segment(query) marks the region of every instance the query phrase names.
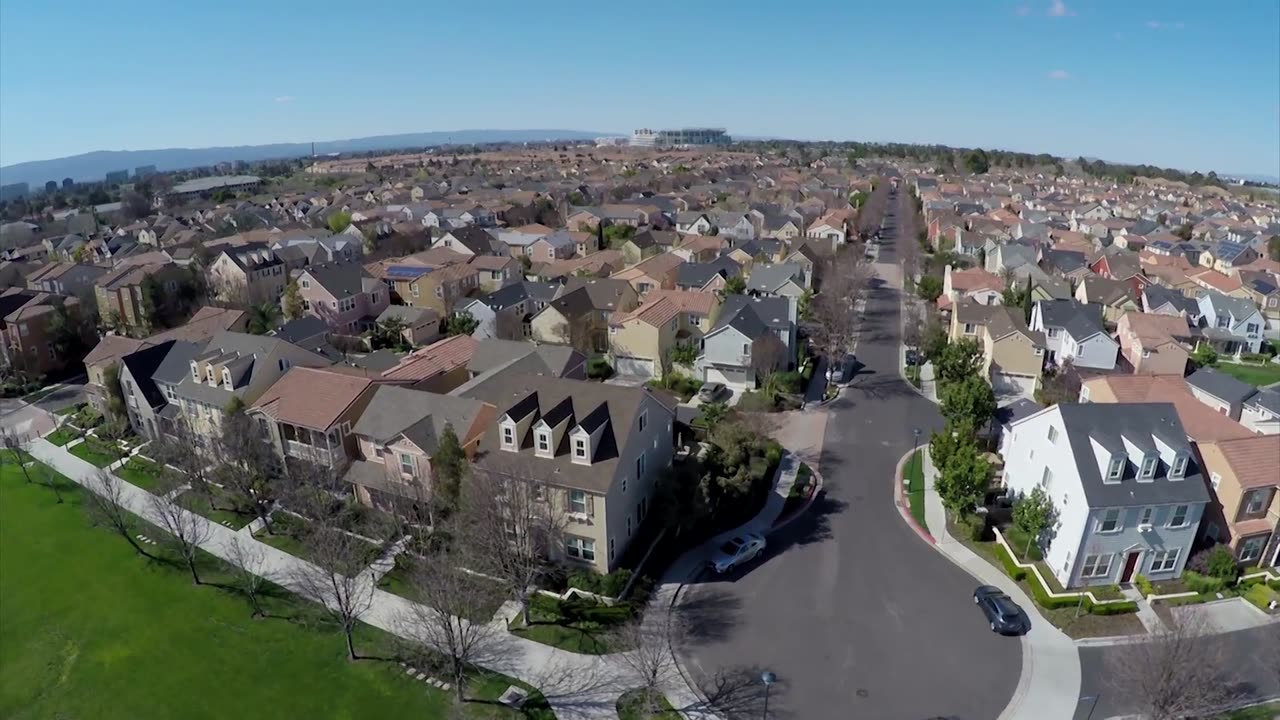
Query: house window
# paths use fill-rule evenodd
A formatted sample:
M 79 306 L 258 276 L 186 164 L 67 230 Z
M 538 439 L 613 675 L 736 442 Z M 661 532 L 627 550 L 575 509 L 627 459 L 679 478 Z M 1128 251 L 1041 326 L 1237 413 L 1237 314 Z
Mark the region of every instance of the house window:
M 1175 506 L 1168 525 L 1169 528 L 1180 528 L 1185 527 L 1188 523 L 1189 506 L 1185 505 Z
M 1050 425 L 1048 430 L 1047 437 L 1050 443 L 1056 443 L 1058 436 L 1058 432 L 1055 426 Z
M 1154 511 L 1154 508 L 1150 507 L 1144 507 L 1141 514 L 1140 525 L 1151 525 Z
M 311 285 L 309 279 L 304 278 L 300 281 L 300 285 L 302 289 L 310 289 Z
M 402 475 L 416 476 L 416 467 L 412 456 L 406 453 L 400 453 L 399 456 Z
M 1218 472 L 1211 473 L 1211 485 L 1212 489 L 1216 491 L 1218 488 L 1221 480 L 1221 476 Z
M 573 449 L 575 459 L 585 460 L 588 457 L 587 442 L 586 438 L 577 437 L 579 438 L 574 438 L 573 444 L 574 450 Z
M 964 326 L 963 331 L 965 335 L 974 335 L 976 332 L 976 325 L 972 323 L 965 323 Z
M 1264 508 L 1271 491 L 1267 488 L 1261 488 L 1253 490 L 1249 493 L 1245 509 L 1245 513 L 1250 514 L 1255 514 L 1261 512 Z
M 626 494 L 628 485 L 627 477 L 624 476 L 621 481 L 621 491 Z
M 1104 510 L 1098 525 L 1097 533 L 1113 533 L 1120 531 L 1120 522 L 1121 508 L 1110 508 Z
M 503 425 L 501 429 L 502 433 L 502 445 L 504 449 L 514 449 L 515 443 L 514 428 L 509 425 Z
M 1251 336 L 1258 334 L 1259 330 L 1259 325 L 1255 323 L 1248 323 L 1246 326 L 1246 333 Z
M 644 477 L 646 468 L 646 455 L 643 453 L 636 458 L 636 473 L 638 478 Z
M 411 293 L 412 297 L 419 297 L 419 287 L 416 282 L 410 285 L 411 289 Z
M 200 383 L 201 378 L 198 365 L 193 361 L 191 365 L 192 377 L 193 381 Z
M 1155 573 L 1175 570 L 1180 553 L 1180 547 L 1166 550 L 1156 551 L 1152 557 L 1150 568 L 1150 572 Z
M 632 533 L 632 519 L 629 514 L 626 518 L 626 529 L 627 537 L 630 538 Z
M 1157 466 L 1158 458 L 1154 456 L 1148 456 L 1144 457 L 1140 472 L 1140 479 L 1149 479 L 1153 477 Z
M 750 344 L 744 343 L 742 347 L 742 354 L 744 357 L 750 355 Z
M 215 371 L 212 366 L 208 366 L 206 374 L 207 379 L 210 384 L 216 384 L 215 375 Z
M 587 497 L 585 491 L 579 490 L 569 490 L 569 508 L 571 513 L 583 515 L 587 514 Z
M 1240 562 L 1250 562 L 1259 558 L 1265 546 L 1268 536 L 1266 535 L 1258 535 L 1247 538 L 1239 543 L 1239 547 L 1238 558 Z
M 1086 555 L 1081 573 L 1081 577 L 1086 578 L 1097 578 L 1106 577 L 1110 574 L 1111 554 L 1094 554 L 1092 555 Z
M 1090 395 L 1089 388 L 1086 386 L 1081 388 L 1080 395 L 1080 403 L 1088 403 L 1090 399 Z
M 615 556 L 615 542 L 613 537 L 609 537 L 609 559 L 613 560 Z
M 546 432 L 537 432 L 537 448 L 539 452 L 548 453 L 550 452 L 550 434 Z
M 1120 479 L 1123 474 L 1126 463 L 1126 459 L 1122 456 L 1112 457 L 1109 466 L 1107 479 L 1112 481 Z
M 566 552 L 569 557 L 576 559 L 593 562 L 595 559 L 595 544 L 594 540 L 573 536 L 566 537 Z
M 310 311 L 311 309 L 311 304 L 309 300 L 305 299 L 303 299 L 304 312 L 305 311 Z
M 639 431 L 644 432 L 647 422 L 647 411 L 645 411 L 640 414 L 639 421 Z
M 224 368 L 223 371 L 222 376 L 224 384 L 229 387 L 232 385 L 232 381 L 230 371 Z
M 443 285 L 436 285 L 434 293 L 436 298 L 443 298 Z
M 1185 455 L 1180 454 L 1175 457 L 1174 462 L 1170 471 L 1170 478 L 1175 479 L 1183 478 L 1185 475 L 1188 459 Z

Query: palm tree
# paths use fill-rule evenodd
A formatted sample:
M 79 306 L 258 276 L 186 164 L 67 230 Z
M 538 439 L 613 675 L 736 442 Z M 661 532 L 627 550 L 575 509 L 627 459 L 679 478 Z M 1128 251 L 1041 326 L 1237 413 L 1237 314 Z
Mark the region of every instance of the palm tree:
M 265 334 L 276 328 L 280 315 L 280 310 L 278 306 L 269 302 L 249 306 L 247 313 L 247 331 L 252 334 L 259 335 Z

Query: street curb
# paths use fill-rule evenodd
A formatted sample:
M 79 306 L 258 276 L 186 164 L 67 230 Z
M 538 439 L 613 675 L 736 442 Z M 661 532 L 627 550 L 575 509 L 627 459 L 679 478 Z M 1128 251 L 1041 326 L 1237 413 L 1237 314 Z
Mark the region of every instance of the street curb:
M 808 512 L 824 488 L 825 484 L 822 475 L 810 466 L 811 477 L 813 477 L 815 485 L 813 490 L 804 504 L 793 512 L 789 517 L 784 518 L 780 518 L 768 529 L 768 533 L 771 534 L 784 528 Z
M 685 669 L 682 659 L 673 642 L 669 633 L 667 639 L 668 648 L 677 671 L 690 692 L 694 695 L 703 706 L 709 709 L 714 709 L 710 700 Z M 680 583 L 673 594 L 668 610 L 669 613 L 673 613 L 678 604 L 689 582 L 702 574 L 706 570 L 701 565 L 697 565 Z M 683 717 L 689 717 L 685 711 L 677 711 Z
M 911 514 L 904 495 L 904 471 L 906 463 L 910 460 L 911 456 L 922 448 L 916 448 L 904 455 L 899 461 L 896 467 L 894 482 L 895 486 L 894 495 L 894 503 L 904 521 L 925 541 L 936 547 L 937 541 L 929 532 L 919 525 Z

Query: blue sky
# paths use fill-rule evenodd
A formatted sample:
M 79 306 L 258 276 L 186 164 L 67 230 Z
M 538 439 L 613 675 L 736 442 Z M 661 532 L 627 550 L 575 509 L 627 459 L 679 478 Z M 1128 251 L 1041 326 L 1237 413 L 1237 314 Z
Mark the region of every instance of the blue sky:
M 1206 170 L 1280 175 L 1280 2 L 1269 0 L 1182 1 L 1040 0 L 794 3 L 771 0 L 682 0 L 678 2 L 433 2 L 382 0 L 366 3 L 285 0 L 196 2 L 3 0 L 0 4 L 0 165 L 103 149 L 138 149 L 320 140 L 414 131 L 496 128 L 556 128 L 627 132 L 634 128 L 691 124 L 725 126 L 733 134 L 819 139 L 889 140 L 1003 148 Z

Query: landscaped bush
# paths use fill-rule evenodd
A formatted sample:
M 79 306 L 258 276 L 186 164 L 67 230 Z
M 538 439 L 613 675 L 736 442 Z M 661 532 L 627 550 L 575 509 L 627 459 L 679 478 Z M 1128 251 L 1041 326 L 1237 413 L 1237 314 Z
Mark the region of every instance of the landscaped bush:
M 1270 361 L 1270 356 L 1262 353 L 1242 353 L 1239 359 L 1243 362 L 1264 363 Z
M 796 394 L 804 391 L 805 384 L 805 377 L 799 372 L 789 371 L 776 374 L 776 379 L 782 392 Z
M 956 523 L 961 532 L 969 539 L 976 542 L 984 541 L 987 531 L 986 516 L 975 513 L 971 513 L 962 516 L 957 519 Z
M 1190 558 L 1187 564 L 1188 569 L 1200 575 L 1219 579 L 1227 583 L 1234 582 L 1239 574 L 1239 568 L 1234 554 L 1230 547 L 1224 544 L 1217 544 L 1194 555 Z
M 1140 574 L 1135 576 L 1134 581 L 1145 597 L 1154 594 L 1154 588 L 1150 580 Z
M 630 581 L 632 574 L 631 569 L 619 568 L 606 575 L 585 571 L 577 571 L 571 574 L 568 579 L 568 586 L 600 595 L 616 598 L 620 596 L 623 590 Z
M 587 363 L 587 377 L 593 379 L 606 379 L 612 375 L 614 371 L 605 357 L 598 355 L 591 357 Z
M 1227 586 L 1227 582 L 1220 578 L 1206 576 L 1194 571 L 1185 571 L 1183 574 L 1183 580 L 1190 591 L 1201 593 L 1216 593 L 1222 591 Z
M 1006 574 L 1016 581 L 1020 581 L 1026 578 L 1028 574 L 1026 570 L 1016 565 L 1014 560 L 1006 549 L 1001 545 L 997 545 L 997 554 Z
M 1091 614 L 1104 616 L 1113 615 L 1136 613 L 1138 609 L 1137 603 L 1132 601 L 1124 601 L 1102 604 L 1092 604 L 1089 610 Z
M 1049 595 L 1047 591 L 1035 576 L 1031 575 L 1027 579 L 1036 603 L 1046 609 L 1059 609 L 1076 607 L 1082 604 L 1082 610 L 1087 612 L 1091 609 L 1092 603 L 1087 596 L 1078 596 L 1054 597 Z

